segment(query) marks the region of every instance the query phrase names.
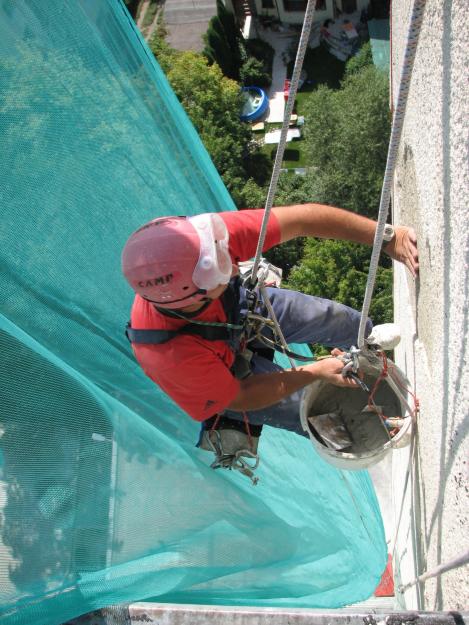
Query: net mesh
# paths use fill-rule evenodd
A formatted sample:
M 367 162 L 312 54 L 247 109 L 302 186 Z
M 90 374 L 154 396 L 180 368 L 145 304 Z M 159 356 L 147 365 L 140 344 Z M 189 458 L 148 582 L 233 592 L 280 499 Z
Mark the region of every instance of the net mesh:
M 0 5 L 0 192 L 2 209 L 0 351 L 0 605 L 2 624 L 52 625 L 102 606 L 148 599 L 169 602 L 241 605 L 337 607 L 370 596 L 386 564 L 386 546 L 377 502 L 367 473 L 347 474 L 348 490 L 340 473 L 316 456 L 307 440 L 290 433 L 266 428 L 261 443 L 260 484 L 255 488 L 239 474 L 210 470 L 208 453 L 194 447 L 199 428 L 139 370 L 122 332 L 133 297 L 120 273 L 120 252 L 128 235 L 144 221 L 162 214 L 184 214 L 235 209 L 231 200 L 193 128 L 122 4 L 115 0 L 1 0 Z

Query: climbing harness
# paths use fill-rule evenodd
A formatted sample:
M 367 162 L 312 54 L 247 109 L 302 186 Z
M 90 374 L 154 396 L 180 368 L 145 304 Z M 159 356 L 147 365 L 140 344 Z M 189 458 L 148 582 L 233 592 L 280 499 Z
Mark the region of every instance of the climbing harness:
M 234 278 L 229 284 L 221 299 L 229 322 L 200 321 L 184 315 L 177 310 L 163 310 L 163 314 L 186 321 L 186 325 L 176 330 L 152 329 L 133 329 L 129 321 L 126 326 L 125 333 L 130 343 L 143 344 L 163 344 L 181 334 L 188 334 L 195 335 L 210 341 L 222 340 L 229 342 L 237 342 L 241 345 L 234 350 L 238 355 L 245 351 L 260 351 L 263 347 L 253 346 L 253 342 L 262 343 L 267 349 L 287 353 L 291 358 L 310 363 L 310 358 L 291 352 L 283 338 L 274 312 L 264 288 L 260 299 L 256 289 L 246 292 L 246 297 L 248 304 L 246 313 L 238 316 L 243 318 L 233 320 L 233 311 L 239 306 L 240 290 L 251 278 L 250 272 L 253 262 L 242 263 L 245 275 L 243 279 Z M 263 259 L 260 268 L 263 278 L 268 274 L 274 275 L 276 279 L 268 284 L 276 287 L 280 286 L 281 270 L 275 267 Z M 277 338 L 271 339 L 262 334 L 263 328 L 269 328 Z M 263 302 L 265 304 L 270 317 L 255 311 L 261 308 Z M 249 310 L 251 301 L 255 302 L 254 311 Z M 246 349 L 249 344 L 253 350 Z M 242 379 L 247 375 L 243 375 L 238 378 Z
M 257 289 L 245 290 L 248 303 L 248 310 L 244 313 L 239 312 L 241 288 L 250 281 L 253 263 L 249 261 L 241 264 L 241 277 L 232 279 L 221 299 L 228 322 L 204 322 L 193 319 L 176 310 L 162 310 L 163 314 L 187 321 L 186 325 L 176 330 L 150 329 L 141 330 L 132 328 L 129 321 L 125 332 L 129 342 L 137 344 L 163 344 L 182 334 L 197 336 L 210 341 L 221 340 L 227 342 L 236 355 L 231 369 L 232 373 L 240 381 L 251 374 L 251 360 L 255 353 L 271 359 L 275 351 L 286 353 L 290 358 L 310 362 L 309 358 L 291 352 L 278 329 L 278 322 L 264 288 L 259 299 Z M 213 452 L 216 458 L 210 467 L 236 470 L 250 478 L 254 486 L 258 480 L 253 474 L 259 463 L 257 451 L 257 443 L 263 427 L 249 424 L 247 415 L 243 412 L 243 422 L 221 415 L 216 415 L 202 424 L 201 434 L 197 445 L 202 449 Z M 258 268 L 263 282 L 275 287 L 280 286 L 281 271 L 263 259 Z M 263 300 L 266 304 L 270 317 L 261 314 Z M 263 334 L 264 327 L 272 331 L 272 340 Z M 249 304 L 254 301 L 253 311 L 249 310 Z

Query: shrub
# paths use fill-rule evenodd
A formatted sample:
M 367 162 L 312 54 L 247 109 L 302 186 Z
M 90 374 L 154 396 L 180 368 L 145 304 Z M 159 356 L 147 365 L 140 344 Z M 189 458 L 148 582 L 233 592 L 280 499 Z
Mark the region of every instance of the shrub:
M 254 57 L 263 63 L 264 71 L 270 76 L 272 72 L 273 59 L 275 52 L 271 45 L 260 39 L 251 39 L 244 42 L 244 45 L 248 54 L 249 55 Z
M 370 42 L 365 42 L 362 46 L 356 55 L 350 58 L 347 62 L 345 68 L 345 72 L 344 77 L 347 78 L 363 69 L 368 66 L 373 65 L 371 46 Z
M 203 53 L 211 64 L 217 63 L 225 76 L 237 80 L 239 77 L 238 68 L 233 59 L 233 54 L 228 41 L 225 35 L 222 24 L 217 15 L 210 20 L 207 32 L 204 36 L 205 46 Z
M 253 57 L 249 57 L 240 68 L 240 80 L 245 86 L 249 86 L 253 85 L 263 87 L 268 87 L 271 83 L 271 76 L 264 71 L 264 67 L 262 62 Z

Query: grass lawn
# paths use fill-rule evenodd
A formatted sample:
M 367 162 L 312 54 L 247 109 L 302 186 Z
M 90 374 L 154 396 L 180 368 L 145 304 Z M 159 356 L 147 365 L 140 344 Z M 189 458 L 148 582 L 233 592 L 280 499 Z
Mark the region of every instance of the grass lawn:
M 303 139 L 295 139 L 295 140 L 287 143 L 284 153 L 284 158 L 282 163 L 282 167 L 291 169 L 305 167 L 305 156 L 303 152 Z M 260 150 L 271 159 L 272 165 L 274 162 L 278 144 L 264 144 Z M 280 130 L 282 127 L 282 123 L 265 123 L 265 130 L 261 133 L 255 133 L 259 137 L 263 137 L 265 133 L 275 130 Z
M 305 156 L 302 149 L 303 145 L 303 140 L 294 140 L 296 141 L 289 142 L 286 147 L 284 153 L 284 158 L 281 167 L 290 169 L 306 167 Z M 266 144 L 262 146 L 261 151 L 269 157 L 273 165 L 275 158 L 278 144 Z
M 295 104 L 295 112 L 300 115 L 304 114 L 304 104 L 308 101 L 310 94 L 316 90 L 319 85 L 325 85 L 332 89 L 336 89 L 340 87 L 340 81 L 342 80 L 345 68 L 345 63 L 340 61 L 330 54 L 325 46 L 322 45 L 314 49 L 308 48 L 305 57 L 303 67 L 307 73 L 307 78 L 301 89 L 297 93 Z M 288 76 L 293 72 L 293 62 L 288 65 Z
M 245 41 L 245 45 L 249 53 L 259 60 L 263 62 L 264 66 L 264 70 L 270 75 L 272 74 L 272 69 L 274 54 L 274 49 L 266 42 L 261 39 L 250 39 Z
M 331 88 L 336 89 L 340 86 L 340 82 L 343 76 L 345 68 L 345 63 L 340 61 L 330 54 L 326 46 L 322 43 L 319 47 L 312 49 L 308 47 L 304 58 L 303 68 L 307 73 L 307 80 L 302 88 L 302 93 L 307 93 L 315 90 L 317 86 L 323 84 Z M 293 72 L 294 62 L 290 62 L 287 69 L 287 74 L 290 78 Z
M 307 78 L 300 91 L 297 92 L 295 103 L 294 112 L 300 115 L 304 115 L 305 104 L 319 85 L 325 85 L 331 88 L 338 89 L 345 70 L 345 63 L 340 61 L 330 54 L 325 46 L 322 45 L 314 49 L 308 48 L 304 59 L 303 68 L 307 73 Z M 286 148 L 282 167 L 291 169 L 304 167 L 308 165 L 306 154 L 304 153 L 303 140 L 300 140 L 289 143 Z M 272 151 L 274 160 L 276 147 L 267 145 L 262 148 L 265 154 L 269 155 Z M 294 62 L 291 62 L 287 68 L 288 76 L 292 75 Z
M 319 85 L 325 85 L 334 89 L 338 89 L 345 70 L 345 63 L 340 61 L 330 54 L 325 46 L 322 45 L 314 49 L 308 48 L 305 57 L 303 67 L 307 73 L 307 78 L 301 90 L 297 92 L 294 111 L 299 115 L 304 115 L 305 104 Z M 282 167 L 290 169 L 307 167 L 309 163 L 305 153 L 303 140 L 299 139 L 288 143 L 285 150 Z M 268 144 L 262 146 L 261 150 L 274 162 L 277 145 Z M 282 123 L 276 124 L 265 124 L 265 132 L 282 128 Z M 292 76 L 294 62 L 288 64 L 287 75 Z
M 284 158 L 282 163 L 282 167 L 291 169 L 303 167 L 305 166 L 305 156 L 303 152 L 303 139 L 296 139 L 287 143 L 284 153 Z M 264 144 L 260 150 L 269 157 L 274 164 L 278 144 Z M 280 130 L 282 127 L 282 123 L 265 123 L 265 133 L 275 130 Z

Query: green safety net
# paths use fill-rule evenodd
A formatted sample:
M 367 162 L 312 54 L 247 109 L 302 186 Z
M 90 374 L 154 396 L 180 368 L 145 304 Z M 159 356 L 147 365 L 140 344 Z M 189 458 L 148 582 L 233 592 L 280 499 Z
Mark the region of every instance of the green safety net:
M 195 447 L 199 427 L 142 373 L 123 334 L 133 296 L 120 273 L 120 251 L 129 234 L 145 221 L 158 215 L 234 210 L 234 206 L 197 135 L 123 5 L 117 0 L 0 0 L 0 195 L 1 199 L 0 432 L 0 623 L 52 625 L 103 606 L 149 599 L 164 602 L 234 605 L 336 607 L 367 598 L 375 590 L 386 563 L 386 546 L 377 501 L 367 472 L 341 473 L 318 458 L 307 439 L 266 427 L 260 445 L 259 484 L 255 487 L 239 473 L 211 470 L 211 455 Z

